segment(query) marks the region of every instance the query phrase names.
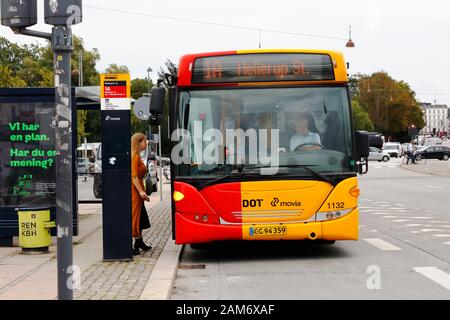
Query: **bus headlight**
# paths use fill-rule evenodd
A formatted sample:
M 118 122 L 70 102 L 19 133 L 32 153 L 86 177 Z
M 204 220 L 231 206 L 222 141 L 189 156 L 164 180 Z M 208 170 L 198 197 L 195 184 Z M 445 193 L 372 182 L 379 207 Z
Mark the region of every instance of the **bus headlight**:
M 184 194 L 178 191 L 175 191 L 173 194 L 173 198 L 175 202 L 178 202 L 184 199 L 185 195 L 184 197 Z

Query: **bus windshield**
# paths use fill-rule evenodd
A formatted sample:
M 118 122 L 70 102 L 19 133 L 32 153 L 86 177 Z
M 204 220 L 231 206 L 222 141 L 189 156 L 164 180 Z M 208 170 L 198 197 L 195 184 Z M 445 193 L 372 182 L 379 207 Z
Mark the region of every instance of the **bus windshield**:
M 240 173 L 255 172 L 263 167 L 278 166 L 277 174 L 314 176 L 310 170 L 305 170 L 305 166 L 323 174 L 334 174 L 354 171 L 351 160 L 352 148 L 351 119 L 347 86 L 314 86 L 316 87 L 258 88 L 196 89 L 180 91 L 176 126 L 182 133 L 178 138 L 177 142 L 185 147 L 179 156 L 185 160 L 177 164 L 177 175 L 193 177 L 218 177 L 231 172 Z M 278 160 L 270 164 L 267 159 L 274 159 Z

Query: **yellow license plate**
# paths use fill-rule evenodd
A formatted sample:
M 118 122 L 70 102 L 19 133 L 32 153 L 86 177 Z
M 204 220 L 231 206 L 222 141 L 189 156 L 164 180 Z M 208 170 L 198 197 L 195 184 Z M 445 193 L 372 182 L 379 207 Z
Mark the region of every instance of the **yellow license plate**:
M 287 233 L 287 226 L 264 226 L 262 227 L 250 227 L 249 230 L 249 235 L 252 236 L 269 236 L 286 235 Z

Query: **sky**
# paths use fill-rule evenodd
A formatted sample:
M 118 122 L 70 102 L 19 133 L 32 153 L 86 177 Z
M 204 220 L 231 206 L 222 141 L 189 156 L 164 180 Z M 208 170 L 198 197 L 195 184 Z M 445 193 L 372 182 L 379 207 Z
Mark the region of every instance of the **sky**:
M 146 78 L 149 66 L 154 70 L 149 76 L 156 82 L 157 72 L 167 59 L 176 63 L 183 54 L 191 53 L 249 49 L 255 49 L 259 47 L 261 30 L 261 48 L 291 48 L 326 49 L 342 51 L 350 66 L 349 74 L 363 73 L 368 74 L 378 71 L 387 71 L 394 79 L 408 82 L 420 101 L 443 103 L 450 106 L 450 2 L 442 0 L 424 1 L 387 0 L 349 1 L 324 0 L 318 1 L 278 0 L 229 0 L 225 1 L 203 0 L 177 0 L 165 1 L 143 0 L 83 0 L 83 22 L 73 27 L 73 33 L 83 38 L 87 49 L 97 48 L 100 52 L 101 59 L 98 65 L 99 72 L 103 72 L 110 63 L 128 66 L 132 78 Z M 0 35 L 20 44 L 37 42 L 44 43 L 43 40 L 14 34 L 8 28 L 0 26 Z M 31 29 L 50 32 L 52 27 L 43 23 L 43 0 L 38 0 L 39 23 Z M 350 24 L 352 29 L 352 39 L 355 43 L 355 48 L 346 48 Z M 267 30 L 277 30 L 285 33 L 275 33 Z M 206 23 L 196 23 L 188 21 L 197 21 Z

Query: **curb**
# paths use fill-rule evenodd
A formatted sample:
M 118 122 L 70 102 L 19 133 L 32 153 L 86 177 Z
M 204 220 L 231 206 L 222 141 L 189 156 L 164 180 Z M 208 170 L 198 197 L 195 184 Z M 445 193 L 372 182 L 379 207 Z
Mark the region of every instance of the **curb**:
M 407 170 L 424 174 L 438 176 L 450 177 L 450 175 L 441 173 L 436 173 L 429 171 L 415 169 L 408 166 L 408 167 L 404 165 L 400 165 L 401 168 Z
M 152 271 L 151 275 L 146 285 L 139 298 L 139 300 L 169 300 L 171 292 L 175 279 L 183 246 L 181 245 L 176 245 L 174 241 L 170 238 L 167 242 Z

